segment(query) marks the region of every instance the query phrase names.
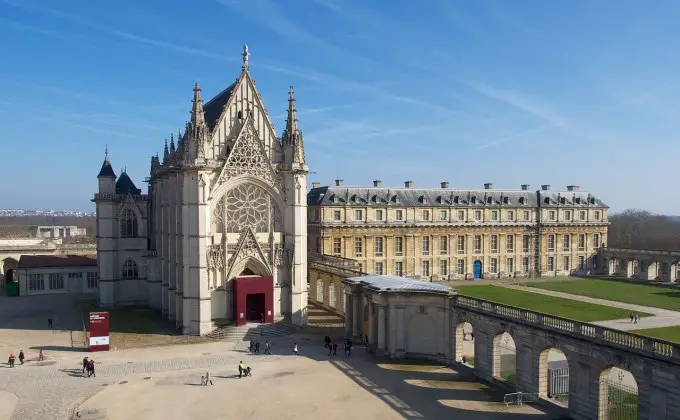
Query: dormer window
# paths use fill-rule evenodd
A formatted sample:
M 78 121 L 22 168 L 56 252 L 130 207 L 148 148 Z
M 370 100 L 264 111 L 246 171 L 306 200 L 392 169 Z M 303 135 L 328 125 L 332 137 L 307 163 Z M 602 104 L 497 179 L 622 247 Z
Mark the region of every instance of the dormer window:
M 560 199 L 560 204 L 564 204 L 562 205 L 566 204 L 566 198 L 562 197 Z
M 525 197 L 520 197 L 519 199 L 519 203 L 523 205 L 524 203 L 525 205 Z
M 455 204 L 459 204 L 460 200 L 460 197 L 459 196 L 455 196 L 453 200 L 453 201 Z
M 544 199 L 544 203 L 546 204 L 550 204 L 550 199 L 551 198 L 547 197 Z
M 590 200 L 590 204 L 595 204 L 595 199 L 593 196 Z
M 575 203 L 580 205 L 581 203 L 581 199 L 580 197 L 576 197 L 574 200 Z
M 476 196 L 472 196 L 471 198 L 471 202 L 472 204 L 476 204 L 477 200 L 476 201 Z
M 487 204 L 493 204 L 493 199 L 490 195 L 488 198 L 487 196 Z
M 427 197 L 423 196 L 420 197 L 420 202 L 423 204 L 427 204 L 428 202 Z
M 333 194 L 330 199 L 333 203 L 337 203 L 339 201 L 337 196 L 334 194 Z
M 395 195 L 393 198 L 393 200 L 396 204 L 400 204 L 401 202 L 400 197 Z
M 508 198 L 507 196 L 503 198 L 503 203 L 505 204 L 509 204 L 509 196 Z

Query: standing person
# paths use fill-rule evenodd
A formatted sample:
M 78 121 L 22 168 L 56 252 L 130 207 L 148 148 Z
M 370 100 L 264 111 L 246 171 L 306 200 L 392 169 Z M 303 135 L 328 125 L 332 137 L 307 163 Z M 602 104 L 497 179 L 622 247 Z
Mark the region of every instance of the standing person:
M 84 357 L 82 363 L 82 371 L 83 375 L 88 369 L 89 363 L 88 357 Z
M 239 378 L 242 378 L 244 372 L 244 368 L 243 363 L 244 362 L 240 361 L 238 366 L 239 374 Z
M 258 353 L 259 355 L 260 349 L 260 343 L 261 342 L 257 341 L 255 343 L 255 353 Z
M 298 350 L 298 346 L 296 342 L 295 341 L 293 348 L 293 354 L 295 355 L 299 355 Z
M 265 347 L 264 354 L 268 354 L 271 355 L 271 345 L 268 339 L 265 343 Z
M 39 354 L 39 361 L 43 361 L 44 360 L 44 356 L 43 351 L 44 350 L 40 349 Z
M 328 346 L 328 355 L 326 356 L 331 356 L 332 354 L 332 346 L 330 343 Z
M 8 364 L 10 368 L 12 368 L 14 367 L 15 357 L 11 352 L 8 358 Z
M 336 356 L 337 354 L 337 347 L 338 347 L 337 343 L 333 343 L 332 348 L 333 354 L 331 355 Z
M 205 373 L 205 385 L 207 386 L 209 382 L 211 386 L 212 385 L 213 385 L 209 371 Z
M 89 367 L 90 371 L 90 375 L 94 377 L 96 377 L 95 370 L 95 364 L 93 360 L 90 360 Z
M 18 357 L 21 365 L 25 364 L 24 363 L 25 357 L 23 350 L 22 351 L 21 349 Z
M 630 323 L 633 323 L 634 321 L 634 315 L 631 311 L 630 315 L 629 313 Z
M 53 320 L 52 318 L 48 318 L 48 328 L 51 329 L 53 328 Z

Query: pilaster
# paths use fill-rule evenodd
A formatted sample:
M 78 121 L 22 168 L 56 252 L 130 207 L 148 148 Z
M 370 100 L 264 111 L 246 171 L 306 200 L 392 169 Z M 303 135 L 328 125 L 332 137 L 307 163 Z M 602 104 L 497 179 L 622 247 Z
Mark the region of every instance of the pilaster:
M 176 190 L 176 173 L 169 173 L 167 185 L 168 199 L 168 229 L 167 233 L 168 241 L 168 257 L 167 261 L 168 277 L 168 319 L 172 322 L 176 322 L 176 293 L 177 289 L 176 264 L 176 229 L 177 223 Z
M 183 281 L 183 262 L 182 257 L 183 249 L 182 226 L 182 213 L 183 191 L 183 173 L 177 172 L 175 179 L 173 195 L 174 197 L 176 217 L 175 218 L 175 282 L 176 286 L 175 297 L 175 305 L 176 327 L 181 330 L 183 324 Z
M 162 220 L 160 226 L 159 235 L 161 239 L 161 273 L 162 309 L 163 316 L 168 316 L 169 310 L 169 265 L 168 261 L 169 257 L 168 227 L 169 223 L 169 208 L 168 179 L 166 174 L 159 180 L 161 187 L 159 190 L 162 194 L 160 199 Z
M 377 331 L 378 329 L 377 350 L 379 352 L 386 352 L 386 328 L 387 324 L 386 320 L 387 312 L 385 305 L 378 305 L 378 320 Z

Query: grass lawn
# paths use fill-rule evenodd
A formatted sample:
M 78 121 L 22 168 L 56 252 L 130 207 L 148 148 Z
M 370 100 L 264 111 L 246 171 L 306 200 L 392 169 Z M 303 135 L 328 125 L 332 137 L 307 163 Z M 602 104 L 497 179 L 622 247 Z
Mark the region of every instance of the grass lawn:
M 491 285 L 482 285 L 478 286 L 461 286 L 456 289 L 462 295 L 483 299 L 521 308 L 549 314 L 583 322 L 589 322 L 628 318 L 630 311 L 622 309 L 582 302 L 575 300 L 553 297 Z M 649 314 L 640 313 L 640 316 L 648 316 Z
M 669 327 L 654 328 L 648 329 L 635 330 L 629 331 L 632 333 L 677 343 L 680 343 L 680 326 L 673 326 Z
M 616 301 L 671 310 L 680 311 L 680 288 L 630 283 L 629 282 L 595 279 L 576 280 L 547 282 L 528 282 L 527 286 L 548 290 Z

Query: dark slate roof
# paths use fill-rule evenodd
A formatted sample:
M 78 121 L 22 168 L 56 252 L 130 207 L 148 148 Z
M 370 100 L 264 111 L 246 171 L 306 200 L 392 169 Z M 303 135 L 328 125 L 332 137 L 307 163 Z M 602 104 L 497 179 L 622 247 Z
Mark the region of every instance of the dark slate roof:
M 116 176 L 108 158 L 105 158 L 97 178 L 102 177 L 111 177 L 116 178 Z
M 229 100 L 233 91 L 236 86 L 237 82 L 235 82 L 203 105 L 205 119 L 211 133 L 212 132 L 218 120 L 222 113 L 224 107 Z
M 136 187 L 134 183 L 130 178 L 124 170 L 118 179 L 116 183 L 116 194 L 123 194 L 140 195 L 142 191 Z
M 450 290 L 447 286 L 435 283 L 421 281 L 393 275 L 366 275 L 346 278 L 346 282 L 365 285 L 369 288 L 380 291 L 405 292 L 419 292 L 445 294 L 449 294 Z
M 556 207 L 560 206 L 581 207 L 609 207 L 598 198 L 585 191 L 564 191 L 542 190 L 539 191 L 541 198 L 541 207 Z
M 97 267 L 97 258 L 96 254 L 89 254 L 87 255 L 22 255 L 19 261 L 18 266 L 19 269 L 48 268 L 71 267 Z
M 376 188 L 354 187 L 319 187 L 311 190 L 308 194 L 308 205 L 342 205 L 346 204 L 369 205 L 393 205 L 435 207 L 442 206 L 471 205 L 490 205 L 537 206 L 536 192 L 527 190 L 469 190 L 434 188 L 426 189 L 404 188 Z

